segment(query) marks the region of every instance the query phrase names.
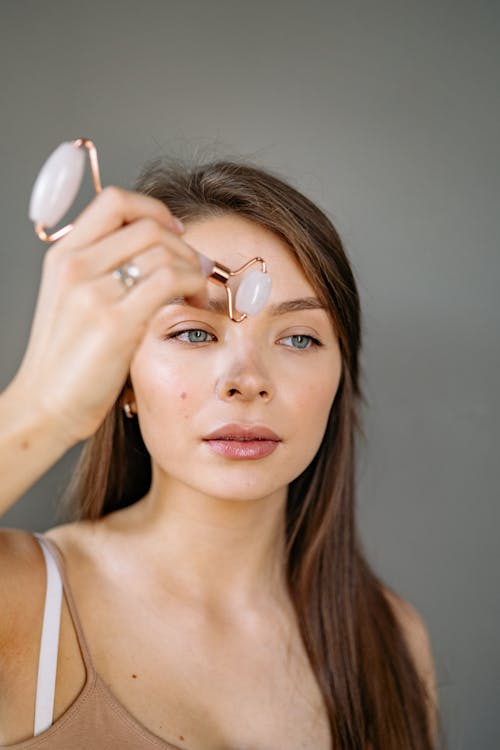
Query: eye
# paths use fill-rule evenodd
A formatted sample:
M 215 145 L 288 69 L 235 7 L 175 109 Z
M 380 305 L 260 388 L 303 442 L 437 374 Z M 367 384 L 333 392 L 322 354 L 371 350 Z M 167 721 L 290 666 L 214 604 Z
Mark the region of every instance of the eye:
M 314 348 L 318 346 L 322 346 L 321 342 L 317 339 L 311 336 L 303 334 L 294 334 L 279 340 L 283 341 L 292 340 L 292 348 L 305 350 Z
M 186 343 L 205 343 L 209 340 L 208 337 L 212 337 L 213 340 L 215 337 L 202 329 L 187 329 L 182 331 L 178 331 L 165 337 L 167 339 L 177 339 Z M 184 336 L 184 338 L 180 337 Z

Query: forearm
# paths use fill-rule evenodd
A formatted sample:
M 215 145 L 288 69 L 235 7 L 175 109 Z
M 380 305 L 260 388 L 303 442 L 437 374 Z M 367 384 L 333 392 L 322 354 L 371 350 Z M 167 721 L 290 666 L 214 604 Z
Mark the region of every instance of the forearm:
M 71 443 L 52 420 L 31 404 L 31 400 L 19 385 L 14 381 L 0 396 L 0 517 L 4 515 L 27 490 L 70 449 Z

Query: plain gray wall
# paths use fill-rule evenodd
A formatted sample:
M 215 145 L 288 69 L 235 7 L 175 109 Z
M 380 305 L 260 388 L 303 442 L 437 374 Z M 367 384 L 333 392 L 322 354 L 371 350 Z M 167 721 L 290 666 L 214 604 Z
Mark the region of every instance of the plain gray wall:
M 499 2 L 368 2 L 255 2 L 184 0 L 180 2 L 3 1 L 1 5 L 0 75 L 2 80 L 1 282 L 1 384 L 6 385 L 19 364 L 28 336 L 45 245 L 35 237 L 27 213 L 32 184 L 43 161 L 60 142 L 82 136 L 94 139 L 99 150 L 103 183 L 129 187 L 144 160 L 161 153 L 189 154 L 198 147 L 210 154 L 243 155 L 281 173 L 325 209 L 342 234 L 358 281 L 364 316 L 364 385 L 370 404 L 364 415 L 368 443 L 362 448 L 359 469 L 359 520 L 370 560 L 382 578 L 416 606 L 427 623 L 432 641 L 449 750 L 497 750 L 500 745 L 498 489 L 499 283 Z M 73 450 L 3 517 L 2 525 L 42 531 L 54 524 L 56 504 L 75 456 Z

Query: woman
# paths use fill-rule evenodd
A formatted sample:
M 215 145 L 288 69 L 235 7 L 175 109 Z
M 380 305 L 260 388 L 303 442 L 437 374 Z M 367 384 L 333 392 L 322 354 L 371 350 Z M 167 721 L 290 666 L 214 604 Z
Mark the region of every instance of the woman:
M 425 625 L 414 607 L 381 583 L 364 558 L 355 520 L 355 444 L 359 399 L 360 309 L 355 281 L 337 232 L 319 208 L 280 178 L 252 165 L 223 161 L 189 167 L 160 160 L 146 165 L 132 192 L 107 187 L 79 216 L 71 233 L 54 243 L 47 252 L 32 333 L 20 370 L 1 398 L 1 513 L 72 446 L 86 440 L 68 496 L 67 521 L 39 536 L 9 528 L 0 533 L 2 605 L 0 616 L 0 741 L 15 748 L 66 747 L 226 749 L 423 750 L 434 748 L 439 724 L 431 649 Z M 226 315 L 223 288 L 207 283 L 193 248 L 233 269 L 256 256 L 264 257 L 274 285 L 269 303 L 262 313 L 237 324 Z M 42 619 L 51 558 L 64 584 L 52 722 L 32 740 Z M 126 289 L 112 271 L 131 261 L 141 270 L 139 282 Z

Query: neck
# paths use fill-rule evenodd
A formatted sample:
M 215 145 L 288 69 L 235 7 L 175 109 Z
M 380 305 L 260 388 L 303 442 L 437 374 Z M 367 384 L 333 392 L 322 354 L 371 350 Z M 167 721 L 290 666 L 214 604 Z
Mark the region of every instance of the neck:
M 140 551 L 142 560 L 158 573 L 162 584 L 172 592 L 197 605 L 233 611 L 264 607 L 271 601 L 286 602 L 285 535 L 286 487 L 262 498 L 250 500 L 229 500 L 208 496 L 168 478 L 161 480 L 156 477 L 148 494 L 141 500 L 123 511 L 113 514 L 118 517 L 122 512 L 121 529 L 134 536 L 134 544 Z

